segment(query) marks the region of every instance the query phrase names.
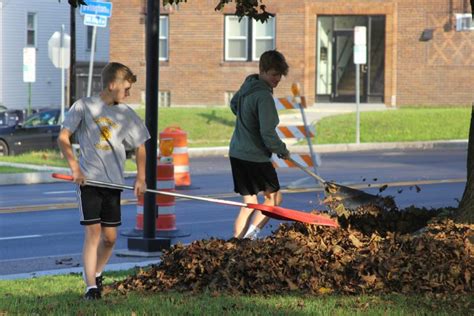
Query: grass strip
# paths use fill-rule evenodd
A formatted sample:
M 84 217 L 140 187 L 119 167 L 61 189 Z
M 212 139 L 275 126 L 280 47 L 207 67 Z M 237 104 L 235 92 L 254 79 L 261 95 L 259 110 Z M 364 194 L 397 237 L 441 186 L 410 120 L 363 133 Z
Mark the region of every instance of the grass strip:
M 100 301 L 91 302 L 83 300 L 84 286 L 82 278 L 78 273 L 69 275 L 51 276 L 20 280 L 0 281 L 0 315 L 130 315 L 143 315 L 147 314 L 162 315 L 217 315 L 221 314 L 238 315 L 401 315 L 468 315 L 474 306 L 474 298 L 470 295 L 453 295 L 448 297 L 394 294 L 381 296 L 375 295 L 350 296 L 330 295 L 306 295 L 295 293 L 268 295 L 270 296 L 211 293 L 192 294 L 188 293 L 146 293 L 134 292 L 125 296 L 117 293 L 110 293 Z M 107 274 L 106 283 L 121 279 L 134 271 L 129 270 Z
M 0 166 L 0 173 L 3 174 L 9 174 L 24 173 L 37 172 L 37 170 L 28 169 L 24 168 L 20 168 L 7 166 Z

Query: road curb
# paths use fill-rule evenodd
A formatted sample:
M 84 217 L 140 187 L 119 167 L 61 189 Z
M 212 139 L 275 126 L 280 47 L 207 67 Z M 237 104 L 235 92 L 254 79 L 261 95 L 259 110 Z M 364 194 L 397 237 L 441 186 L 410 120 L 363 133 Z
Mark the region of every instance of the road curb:
M 448 141 L 434 141 L 426 142 L 422 141 L 412 142 L 370 143 L 365 143 L 357 144 L 353 143 L 345 144 L 313 145 L 314 151 L 318 153 L 353 152 L 371 150 L 434 149 L 467 149 L 468 144 L 468 140 L 450 140 Z M 0 166 L 7 166 L 37 170 L 37 172 L 33 172 L 12 174 L 3 174 L 0 178 L 0 185 L 32 184 L 43 183 L 51 183 L 61 181 L 51 177 L 51 172 L 69 173 L 69 169 L 56 167 L 14 163 L 0 162 Z M 221 146 L 223 147 L 192 148 L 188 150 L 189 157 L 201 157 L 224 156 L 228 156 L 228 146 Z M 308 146 L 302 145 L 292 145 L 288 147 L 291 152 L 309 152 Z M 128 172 L 124 175 L 131 178 L 136 173 Z

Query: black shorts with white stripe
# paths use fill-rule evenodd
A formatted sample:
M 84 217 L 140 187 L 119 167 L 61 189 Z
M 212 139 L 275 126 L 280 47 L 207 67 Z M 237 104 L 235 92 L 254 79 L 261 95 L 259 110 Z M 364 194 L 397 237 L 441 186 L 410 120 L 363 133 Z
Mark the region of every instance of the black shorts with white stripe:
M 80 224 L 85 225 L 100 224 L 105 227 L 116 227 L 121 225 L 121 208 L 120 204 L 121 194 L 121 190 L 89 186 L 78 186 L 77 195 L 78 195 L 79 209 L 81 216 Z

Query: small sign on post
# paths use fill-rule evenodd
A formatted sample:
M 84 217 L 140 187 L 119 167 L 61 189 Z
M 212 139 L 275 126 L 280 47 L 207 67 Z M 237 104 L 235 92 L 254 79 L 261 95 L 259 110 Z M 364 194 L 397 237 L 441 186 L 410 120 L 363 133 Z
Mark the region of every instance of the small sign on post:
M 356 69 L 356 143 L 359 144 L 360 142 L 360 112 L 359 108 L 360 100 L 360 64 L 367 64 L 367 28 L 364 26 L 354 26 L 354 43 L 353 54 L 354 62 Z
M 36 48 L 34 47 L 25 47 L 23 50 L 23 81 L 26 83 L 30 83 L 35 82 L 36 76 Z
M 111 17 L 112 13 L 112 2 L 100 2 L 88 1 L 86 5 L 82 5 L 80 8 L 80 13 L 84 15 L 84 25 L 91 26 L 93 27 L 93 32 L 91 49 L 89 69 L 88 83 L 87 88 L 87 97 L 91 96 L 92 84 L 93 69 L 95 49 L 97 32 L 97 27 L 106 27 L 107 23 L 107 19 Z
M 28 107 L 27 112 L 29 116 L 32 112 L 31 97 L 31 85 L 36 79 L 36 47 L 25 47 L 23 50 L 23 81 L 28 84 Z
M 366 41 L 367 35 L 366 37 L 367 28 L 364 26 L 357 26 L 355 27 L 354 28 L 354 64 L 366 64 L 367 62 L 367 45 Z
M 101 27 L 106 27 L 107 25 L 107 17 L 96 15 L 85 14 L 84 17 L 84 25 L 90 26 Z

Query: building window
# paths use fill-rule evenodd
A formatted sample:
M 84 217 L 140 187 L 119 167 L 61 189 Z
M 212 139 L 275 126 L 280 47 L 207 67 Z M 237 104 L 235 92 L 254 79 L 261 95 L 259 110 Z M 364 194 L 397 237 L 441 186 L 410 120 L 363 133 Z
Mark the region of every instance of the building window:
M 167 61 L 169 58 L 168 54 L 169 50 L 168 48 L 169 44 L 169 17 L 166 15 L 161 15 L 160 18 L 159 46 L 159 60 L 162 61 Z
M 159 107 L 169 107 L 171 106 L 170 95 L 170 91 L 159 91 L 158 100 L 159 101 L 158 104 Z
M 239 17 L 232 15 L 227 15 L 225 18 L 225 60 L 230 61 L 258 61 L 262 53 L 268 50 L 275 49 L 275 18 L 270 18 L 264 23 L 259 22 L 252 19 L 250 21 L 248 17 L 243 17 L 239 22 Z
M 36 45 L 36 39 L 37 19 L 37 15 L 36 13 L 28 12 L 27 15 L 27 37 L 26 46 L 31 47 L 35 47 Z

